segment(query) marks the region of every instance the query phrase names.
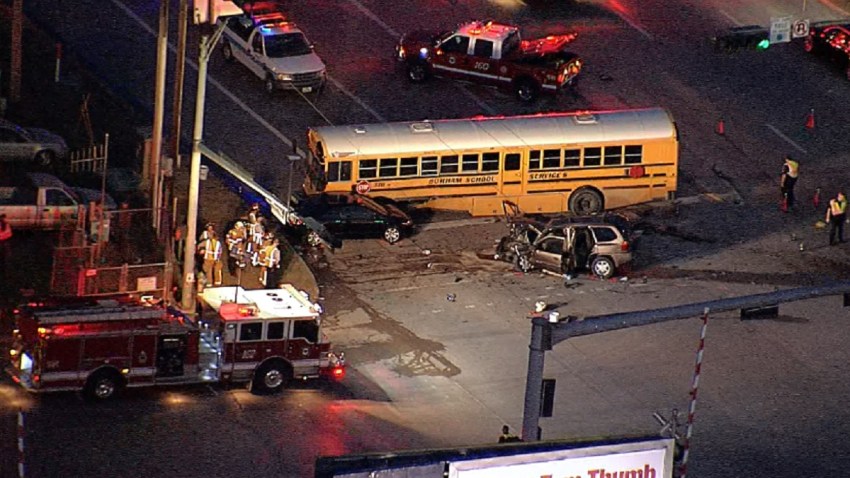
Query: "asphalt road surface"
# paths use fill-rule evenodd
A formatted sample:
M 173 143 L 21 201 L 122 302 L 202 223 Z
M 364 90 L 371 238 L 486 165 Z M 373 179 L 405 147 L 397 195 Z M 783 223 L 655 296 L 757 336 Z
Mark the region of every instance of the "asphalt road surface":
M 809 199 L 817 186 L 828 192 L 846 185 L 849 88 L 837 69 L 807 56 L 798 42 L 728 55 L 715 53 L 707 38 L 732 25 L 767 24 L 772 15 L 804 15 L 813 20 L 850 16 L 835 3 L 786 1 L 738 2 L 641 1 L 544 3 L 338 0 L 330 2 L 293 2 L 290 9 L 329 66 L 331 85 L 320 98 L 281 94 L 269 98 L 241 66 L 226 64 L 216 54 L 210 66 L 205 141 L 276 184 L 284 185 L 288 171 L 282 158 L 310 125 L 334 124 L 594 108 L 665 106 L 676 118 L 681 134 L 680 206 L 641 212 L 646 228 L 635 267 L 627 281 L 601 282 L 584 277 L 567 284 L 554 276 L 522 275 L 477 255 L 503 233 L 503 223 L 476 224 L 426 230 L 392 248 L 378 241 L 349 241 L 341 251 L 316 262 L 332 340 L 349 353 L 350 374 L 340 386 L 309 385 L 271 397 L 256 397 L 241 389 L 197 388 L 133 392 L 123 400 L 105 405 L 86 404 L 72 394 L 32 398 L 6 382 L 0 383 L 2 476 L 15 476 L 15 412 L 26 410 L 28 476 L 219 476 L 250 473 L 255 476 L 310 476 L 315 456 L 494 442 L 503 423 L 520 428 L 530 326 L 526 317 L 537 299 L 557 305 L 562 314 L 581 316 L 649 308 L 814 284 L 847 276 L 847 249 L 825 247 L 826 236 L 811 226 L 822 214 L 805 201 L 794 215 L 782 215 L 777 209 L 777 178 L 783 154 L 796 154 L 803 164 L 798 196 Z M 784 305 L 778 319 L 741 322 L 734 313 L 711 315 L 689 472 L 695 476 L 844 477 L 850 465 L 846 406 L 847 313 L 838 297 Z M 543 420 L 544 438 L 576 438 L 657 432 L 651 412 L 687 408 L 700 322 L 695 319 L 581 338 L 560 345 L 547 356 L 546 375 L 558 379 L 554 418 Z M 577 92 L 526 106 L 495 90 L 441 81 L 415 86 L 393 71 L 392 48 L 400 33 L 419 27 L 448 26 L 473 17 L 519 22 L 527 36 L 571 30 L 580 32 L 574 47 L 588 62 Z M 151 104 L 157 2 L 59 2 L 32 0 L 27 6 L 108 79 Z M 195 70 L 189 67 L 183 125 L 191 125 Z M 817 111 L 817 129 L 803 128 L 809 109 Z M 726 136 L 713 133 L 718 119 L 725 119 Z M 189 45 L 198 43 L 192 27 Z

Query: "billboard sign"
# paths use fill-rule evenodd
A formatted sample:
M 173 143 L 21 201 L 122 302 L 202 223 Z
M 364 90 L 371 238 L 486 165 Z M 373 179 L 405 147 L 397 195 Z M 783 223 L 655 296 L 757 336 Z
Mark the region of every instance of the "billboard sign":
M 632 478 L 673 478 L 673 455 L 674 445 L 672 439 L 659 439 L 647 441 L 594 446 L 564 450 L 560 450 L 449 462 L 449 478 L 515 478 L 519 477 L 536 478 L 605 478 L 615 476 L 622 476 Z

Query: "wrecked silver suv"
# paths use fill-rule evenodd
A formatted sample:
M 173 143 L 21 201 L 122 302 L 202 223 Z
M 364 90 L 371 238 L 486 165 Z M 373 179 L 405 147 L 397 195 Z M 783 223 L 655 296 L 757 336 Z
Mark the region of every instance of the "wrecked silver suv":
M 510 233 L 498 241 L 495 258 L 512 263 L 518 271 L 526 272 L 537 269 L 562 274 L 572 274 L 586 269 L 603 280 L 613 277 L 617 271 L 632 260 L 632 247 L 635 239 L 628 221 L 625 217 L 612 213 L 589 216 L 561 216 L 546 220 L 525 217 L 513 203 L 507 202 L 503 206 Z

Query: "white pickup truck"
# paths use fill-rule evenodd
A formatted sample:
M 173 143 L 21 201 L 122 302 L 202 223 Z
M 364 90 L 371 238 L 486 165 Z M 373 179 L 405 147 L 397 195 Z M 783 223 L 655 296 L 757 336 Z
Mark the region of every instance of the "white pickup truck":
M 13 185 L 0 186 L 0 214 L 5 214 L 7 220 L 14 229 L 31 229 L 54 230 L 64 225 L 73 224 L 85 215 L 87 197 L 93 198 L 99 196 L 94 191 L 70 187 L 54 176 L 44 173 L 28 173 L 11 181 Z M 107 196 L 107 209 L 114 206 L 114 201 Z
M 298 27 L 279 12 L 262 13 L 255 11 L 252 13 L 220 20 L 226 22 L 222 50 L 225 61 L 239 61 L 263 81 L 265 90 L 269 93 L 279 90 L 296 90 L 304 94 L 320 90 L 326 81 L 326 66 L 314 51 L 313 46 Z

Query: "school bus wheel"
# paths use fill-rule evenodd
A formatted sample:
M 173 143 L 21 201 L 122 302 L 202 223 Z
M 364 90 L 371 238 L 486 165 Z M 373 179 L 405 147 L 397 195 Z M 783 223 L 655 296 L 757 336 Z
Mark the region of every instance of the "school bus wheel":
M 569 209 L 573 214 L 580 215 L 587 215 L 601 213 L 604 209 L 604 201 L 601 193 L 595 189 L 588 187 L 583 187 L 574 192 L 570 197 L 569 202 Z

